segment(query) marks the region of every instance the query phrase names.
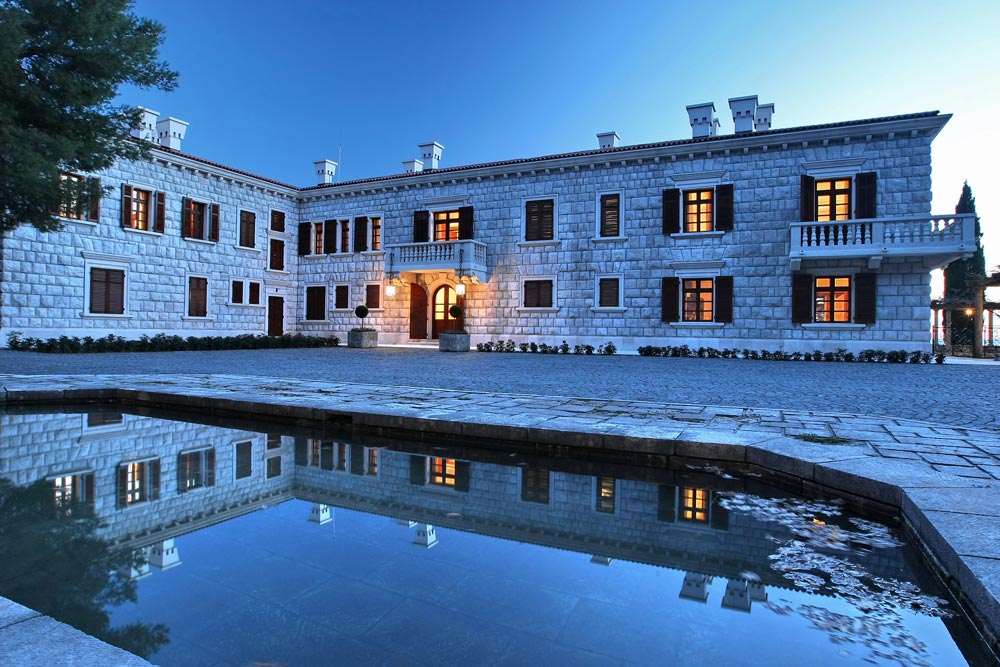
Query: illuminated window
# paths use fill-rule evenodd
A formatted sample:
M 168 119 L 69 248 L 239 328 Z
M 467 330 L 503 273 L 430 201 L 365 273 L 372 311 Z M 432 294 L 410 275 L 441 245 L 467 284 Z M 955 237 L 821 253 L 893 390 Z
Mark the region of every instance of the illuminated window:
M 443 487 L 454 488 L 456 484 L 456 460 L 433 457 L 430 460 L 430 471 L 429 484 Z
M 235 477 L 237 480 L 247 478 L 252 475 L 252 450 L 253 444 L 250 440 L 244 442 L 236 443 L 236 462 Z
M 183 493 L 196 489 L 215 485 L 215 454 L 214 449 L 202 449 L 196 451 L 179 453 L 177 461 L 178 492 Z
M 527 467 L 522 469 L 521 484 L 521 501 L 544 504 L 548 504 L 550 499 L 550 470 L 543 468 Z
M 317 254 L 315 255 L 323 254 L 324 250 L 324 223 L 318 223 L 320 222 L 312 224 L 313 232 L 312 254 Z
M 690 322 L 712 322 L 714 315 L 714 293 L 713 289 L 714 281 L 711 277 L 706 279 L 686 279 L 682 280 L 683 302 L 683 321 Z
M 128 507 L 159 498 L 160 472 L 160 460 L 156 460 L 136 461 L 121 464 L 117 470 L 117 499 L 119 508 Z
M 53 213 L 60 217 L 91 222 L 98 222 L 99 214 L 99 196 L 92 201 L 84 199 L 79 199 L 65 190 L 82 187 L 86 179 L 82 175 L 67 173 L 60 173 L 60 180 L 64 190 L 63 200 Z
M 58 475 L 47 479 L 52 483 L 54 507 L 56 517 L 65 517 L 74 516 L 80 513 L 86 514 L 92 512 L 94 501 L 94 476 L 92 472 L 63 475 Z
M 340 243 L 339 252 L 344 253 L 348 253 L 351 251 L 350 240 L 350 221 L 345 219 L 340 221 Z
M 709 492 L 704 489 L 698 489 L 685 487 L 681 489 L 680 498 L 681 504 L 679 516 L 680 520 L 696 523 L 708 523 L 708 502 Z
M 459 210 L 453 210 L 447 211 L 434 212 L 434 241 L 438 242 L 459 240 Z
M 684 232 L 708 232 L 713 231 L 714 212 L 713 205 L 714 190 L 709 189 L 705 190 L 684 191 Z
M 184 198 L 182 205 L 182 237 L 203 240 L 218 241 L 219 206 Z
M 851 321 L 851 278 L 846 276 L 838 277 L 815 277 L 815 299 L 814 322 L 823 322 L 846 323 Z
M 597 477 L 596 505 L 595 506 L 596 511 L 604 513 L 614 513 L 616 500 L 616 481 L 613 477 Z
M 370 250 L 375 251 L 381 250 L 382 236 L 381 217 L 372 217 L 370 221 L 371 227 L 371 239 Z
M 367 452 L 365 474 L 370 475 L 378 475 L 379 463 L 379 448 L 368 448 Z
M 816 195 L 816 221 L 822 221 L 846 220 L 851 218 L 851 179 L 831 179 L 829 180 L 819 180 L 815 181 Z

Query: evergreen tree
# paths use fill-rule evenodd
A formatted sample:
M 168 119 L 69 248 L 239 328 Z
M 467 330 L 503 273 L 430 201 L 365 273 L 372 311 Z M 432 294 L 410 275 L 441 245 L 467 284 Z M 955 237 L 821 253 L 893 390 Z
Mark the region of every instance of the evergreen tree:
M 0 233 L 28 223 L 44 231 L 60 227 L 52 213 L 62 208 L 80 208 L 101 193 L 96 178 L 74 181 L 61 178 L 62 172 L 89 173 L 110 167 L 116 159 L 136 159 L 145 155 L 149 148 L 129 138 L 130 130 L 138 126 L 139 110 L 113 103 L 121 84 L 171 91 L 175 86 L 177 74 L 158 58 L 158 47 L 162 42 L 163 26 L 132 14 L 132 0 L 0 0 Z
M 984 250 L 977 242 L 977 249 L 971 258 L 952 261 L 944 271 L 945 300 L 970 304 L 974 303 L 975 291 L 969 283 L 986 277 Z M 974 317 L 966 314 L 964 309 L 951 311 L 951 344 L 956 345 L 972 345 L 974 336 Z M 956 214 L 976 213 L 975 200 L 969 185 L 965 181 L 960 198 L 955 210 Z M 977 240 L 981 238 L 980 218 L 975 216 L 975 234 Z

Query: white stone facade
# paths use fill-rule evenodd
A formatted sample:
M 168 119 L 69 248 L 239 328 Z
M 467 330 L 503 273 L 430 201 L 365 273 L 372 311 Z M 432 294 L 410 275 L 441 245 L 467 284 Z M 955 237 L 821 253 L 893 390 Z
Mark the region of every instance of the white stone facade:
M 433 300 L 437 288 L 466 282 L 465 325 L 474 343 L 496 339 L 569 345 L 613 342 L 621 351 L 654 344 L 798 351 L 871 348 L 930 350 L 930 269 L 973 251 L 977 242 L 963 218 L 930 215 L 931 141 L 950 116 L 934 112 L 828 125 L 742 133 L 464 167 L 434 169 L 374 179 L 295 188 L 156 146 L 148 162 L 119 164 L 99 176 L 112 191 L 101 202 L 99 223 L 69 221 L 60 232 L 41 233 L 24 226 L 3 237 L 0 330 L 3 345 L 11 331 L 35 337 L 164 334 L 225 335 L 268 332 L 268 297 L 281 297 L 281 331 L 341 337 L 358 322 L 352 312 L 375 284 L 381 295 L 366 324 L 377 328 L 381 345 L 433 338 Z M 875 273 L 874 321 L 856 322 L 853 291 L 846 323 L 793 322 L 793 274 L 852 276 Z M 804 177 L 848 180 L 853 220 L 863 172 L 876 178 L 872 226 L 825 228 L 822 246 L 798 241 Z M 731 321 L 663 322 L 665 279 L 706 278 L 732 278 Z M 665 234 L 664 191 L 732 188 L 732 230 Z M 414 234 L 415 212 L 455 210 L 472 207 L 472 237 L 461 260 L 404 260 L 404 251 L 428 256 Z M 121 184 L 165 193 L 165 224 L 163 234 L 121 228 Z M 125 313 L 119 316 L 88 313 L 90 267 L 125 268 Z M 181 238 L 181 206 L 183 197 L 220 205 L 219 242 Z M 350 220 L 349 247 L 342 253 L 340 240 L 317 255 L 298 256 L 300 224 L 330 221 Z M 553 239 L 525 241 L 525 202 L 543 199 L 554 201 Z M 601 195 L 618 194 L 620 234 L 606 239 L 599 236 Z M 208 278 L 207 316 L 189 317 L 186 287 L 191 276 Z M 524 281 L 552 281 L 552 307 L 525 308 Z M 260 282 L 260 305 L 231 303 L 232 280 Z M 306 288 L 326 287 L 325 317 L 306 319 Z M 254 249 L 239 247 L 240 210 L 256 213 Z M 599 307 L 599 279 L 619 279 L 618 304 Z M 284 271 L 269 271 L 269 243 L 284 242 Z M 357 251 L 354 228 L 360 216 L 369 219 L 368 250 Z M 411 307 L 411 290 L 426 289 L 427 305 L 423 317 Z M 271 210 L 285 214 L 285 232 L 269 232 Z M 381 220 L 381 249 L 371 250 L 371 219 Z M 347 300 L 337 304 L 337 286 L 347 285 Z

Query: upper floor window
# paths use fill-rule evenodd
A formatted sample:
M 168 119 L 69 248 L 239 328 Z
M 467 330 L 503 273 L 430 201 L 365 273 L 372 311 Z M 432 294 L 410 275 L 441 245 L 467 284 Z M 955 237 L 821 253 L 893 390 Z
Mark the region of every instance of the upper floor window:
M 877 174 L 873 172 L 857 173 L 858 174 L 822 178 L 806 175 L 801 176 L 801 222 L 825 222 L 855 219 L 869 219 L 877 217 Z
M 218 243 L 219 235 L 220 205 L 199 201 L 185 197 L 182 201 L 182 237 L 187 239 L 204 240 Z
M 523 283 L 523 294 L 522 303 L 524 308 L 553 308 L 553 280 L 549 279 L 547 280 L 525 280 Z
M 555 240 L 555 199 L 545 199 L 542 200 L 525 201 L 525 241 L 536 241 Z
M 122 228 L 163 233 L 165 226 L 165 193 L 124 184 L 122 184 Z
M 82 472 L 63 475 L 56 475 L 46 479 L 52 484 L 54 507 L 56 516 L 60 518 L 74 516 L 80 513 L 86 515 L 92 511 L 95 499 L 94 494 L 94 472 Z
M 254 248 L 256 235 L 256 213 L 250 211 L 240 210 L 239 215 L 239 231 L 238 246 L 245 248 Z
M 663 234 L 692 234 L 729 231 L 733 230 L 734 212 L 734 189 L 732 184 L 719 184 L 712 187 L 699 187 L 682 190 L 670 189 L 663 191 Z
M 285 212 L 276 210 L 271 210 L 270 219 L 270 231 L 281 233 L 285 231 L 285 219 L 286 217 Z
M 449 211 L 437 211 L 433 213 L 434 221 L 434 241 L 437 242 L 459 240 L 459 213 L 457 209 Z
M 350 221 L 345 219 L 340 221 L 340 237 L 339 252 L 344 253 L 348 253 L 351 251 L 350 240 Z
M 528 466 L 521 469 L 521 500 L 525 502 L 530 502 L 544 504 L 548 504 L 550 499 L 550 472 L 548 469 Z
M 373 251 L 377 251 L 381 250 L 382 242 L 382 218 L 377 216 L 370 219 L 371 231 L 371 241 L 369 249 Z
M 187 452 L 179 453 L 177 460 L 178 492 L 182 493 L 203 487 L 214 486 L 215 482 L 215 450 L 210 448 Z
M 250 441 L 236 443 L 236 453 L 235 476 L 237 480 L 246 478 L 252 476 L 253 462 L 253 443 Z
M 285 271 L 285 244 L 283 240 L 274 238 L 269 238 L 268 269 L 274 271 Z
M 816 193 L 816 221 L 822 221 L 848 220 L 851 216 L 851 179 L 825 179 L 815 181 Z
M 432 212 L 428 210 L 420 210 L 414 211 L 413 220 L 413 242 L 420 243 L 433 241 L 440 242 L 459 240 L 470 240 L 474 238 L 474 210 L 472 206 L 461 206 L 456 209 L 440 210 Z
M 60 204 L 53 214 L 69 219 L 90 222 L 99 222 L 100 196 L 85 197 L 79 195 L 84 187 L 88 179 L 82 175 L 70 173 L 60 173 L 61 197 Z M 92 179 L 99 192 L 100 179 Z
M 600 238 L 616 238 L 622 236 L 621 223 L 621 197 L 620 193 L 600 194 L 599 215 L 599 227 L 598 232 Z
M 318 222 L 312 224 L 312 245 L 311 254 L 318 255 L 324 253 L 325 240 L 324 233 L 325 224 Z
M 713 207 L 714 193 L 712 189 L 687 191 L 683 192 L 684 202 L 684 232 L 689 233 L 714 231 L 714 211 Z
M 599 476 L 596 482 L 596 492 L 595 507 L 596 511 L 603 513 L 615 513 L 616 509 L 616 502 L 617 480 L 611 477 Z
M 116 484 L 117 490 L 117 507 L 122 508 L 149 501 L 158 499 L 160 494 L 160 462 L 158 458 L 153 460 L 137 461 L 123 463 L 118 467 Z

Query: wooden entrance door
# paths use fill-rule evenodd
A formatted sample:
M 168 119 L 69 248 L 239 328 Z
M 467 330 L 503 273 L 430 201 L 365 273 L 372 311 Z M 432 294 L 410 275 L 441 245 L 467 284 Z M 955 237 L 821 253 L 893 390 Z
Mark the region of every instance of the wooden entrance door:
M 427 333 L 428 299 L 426 290 L 421 286 L 411 282 L 410 287 L 410 338 L 424 340 L 427 338 Z
M 433 307 L 432 337 L 437 340 L 441 332 L 450 331 L 454 329 L 462 329 L 464 325 L 464 318 L 457 320 L 450 315 L 449 310 L 453 305 L 463 305 L 451 286 L 446 285 L 437 289 L 434 294 Z
M 267 304 L 268 308 L 267 321 L 267 332 L 269 336 L 279 336 L 283 335 L 283 319 L 284 299 L 280 296 L 269 296 Z

